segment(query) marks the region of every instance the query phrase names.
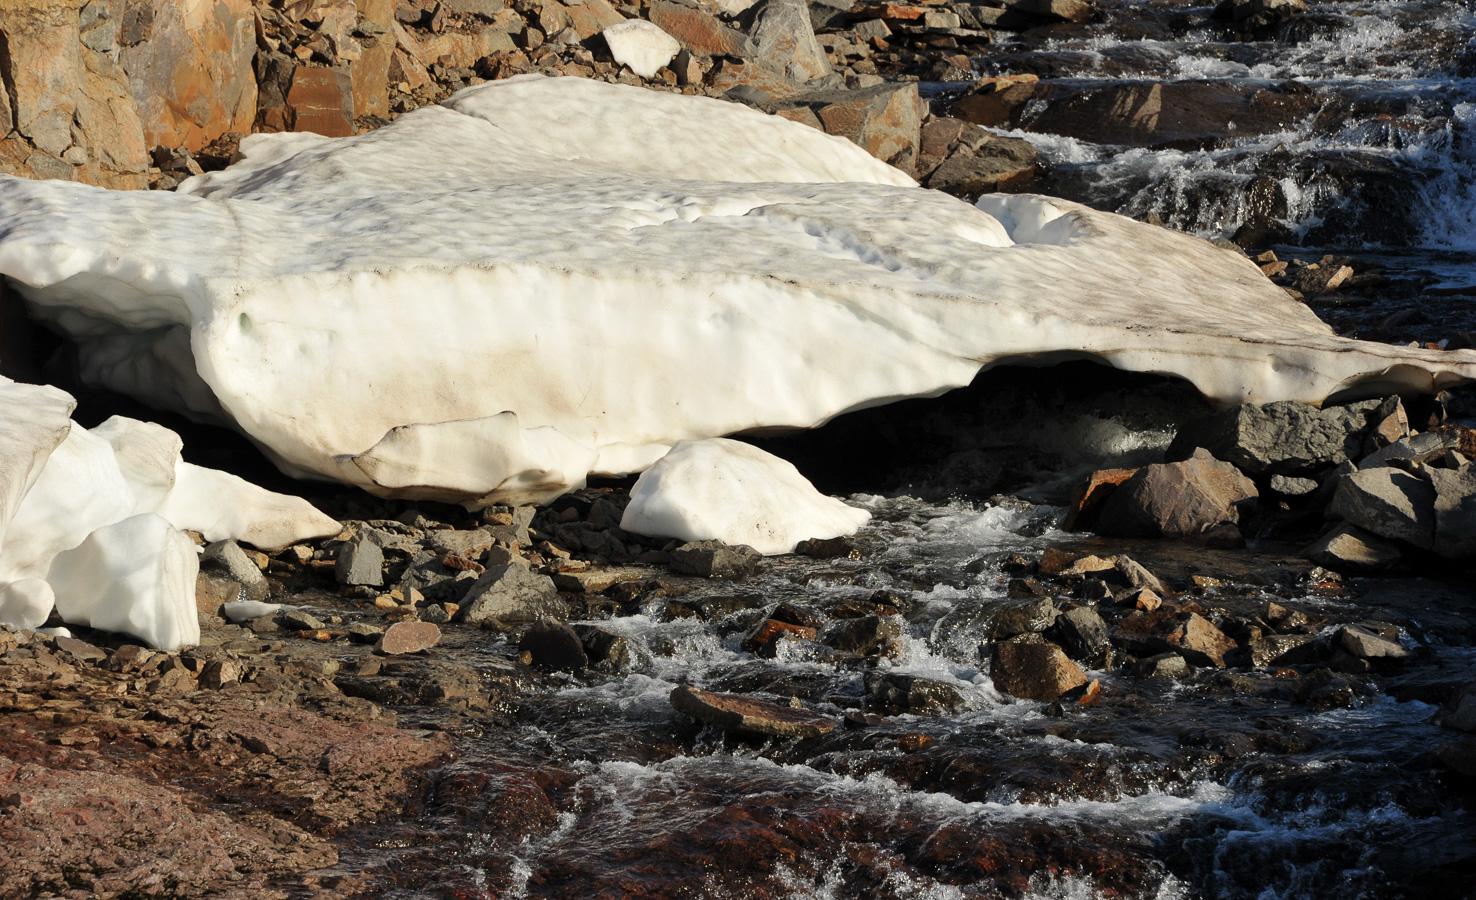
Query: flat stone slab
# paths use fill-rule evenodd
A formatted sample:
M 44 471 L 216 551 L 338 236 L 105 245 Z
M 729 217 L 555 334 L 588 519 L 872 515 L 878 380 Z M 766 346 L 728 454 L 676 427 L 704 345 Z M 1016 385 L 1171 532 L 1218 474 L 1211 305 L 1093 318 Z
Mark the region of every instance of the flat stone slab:
M 375 649 L 379 652 L 388 655 L 399 655 L 420 652 L 428 649 L 437 643 L 441 635 L 439 627 L 433 623 L 416 621 L 404 621 L 390 626 L 379 639 Z
M 558 572 L 552 576 L 554 585 L 560 590 L 575 593 L 599 593 L 617 584 L 639 580 L 652 574 L 650 569 L 623 568 L 596 568 L 583 571 Z
M 729 732 L 803 738 L 822 736 L 835 729 L 837 723 L 828 717 L 807 711 L 759 700 L 743 695 L 708 692 L 682 685 L 672 692 L 669 699 L 676 710 Z

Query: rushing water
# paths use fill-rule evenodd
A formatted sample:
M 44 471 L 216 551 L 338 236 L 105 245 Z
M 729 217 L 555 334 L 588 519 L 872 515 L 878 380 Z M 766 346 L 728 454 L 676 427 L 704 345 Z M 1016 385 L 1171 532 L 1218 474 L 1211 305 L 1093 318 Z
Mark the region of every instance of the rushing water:
M 1272 599 L 1313 615 L 1329 639 L 1338 624 L 1372 618 L 1397 624 L 1416 659 L 1357 679 L 1339 703 L 1308 704 L 1288 671 L 1199 669 L 1182 681 L 1148 681 L 1115 667 L 1088 672 L 1106 688 L 1100 705 L 1059 710 L 997 692 L 978 649 L 1007 598 L 1009 556 L 1077 540 L 1055 529 L 1059 508 L 1017 501 L 939 502 L 857 495 L 875 514 L 860 560 L 778 559 L 754 579 L 702 585 L 683 595 L 652 592 L 597 625 L 628 640 L 632 663 L 618 674 L 551 675 L 501 723 L 425 724 L 461 728 L 462 756 L 440 772 L 419 813 L 346 853 L 340 869 L 367 873 L 384 897 L 952 898 L 1436 898 L 1476 896 L 1476 791 L 1433 758 L 1450 734 L 1432 723 L 1439 698 L 1476 671 L 1476 600 L 1464 580 L 1361 580 L 1334 592 L 1306 578 L 1308 565 L 1274 546 L 1227 553 L 1159 545 L 1088 545 L 1082 549 L 1128 553 L 1158 572 L 1221 577 L 1193 599 L 1224 614 L 1249 613 Z M 1462 4 L 1417 0 L 1319 3 L 1264 42 L 1234 42 L 1201 5 L 1103 2 L 1101 21 L 1002 38 L 976 65 L 989 73 L 1029 73 L 1072 89 L 1183 81 L 1312 98 L 1305 115 L 1276 130 L 1168 146 L 1107 144 L 1042 128 L 1048 109 L 1026 109 L 1012 134 L 1030 139 L 1050 162 L 1047 188 L 1068 197 L 1210 237 L 1231 237 L 1260 213 L 1283 255 L 1348 251 L 1392 267 L 1436 320 L 1460 321 L 1476 291 L 1476 17 Z M 866 708 L 865 671 L 798 642 L 767 660 L 741 650 L 740 639 L 781 600 L 828 614 L 883 590 L 902 601 L 903 652 L 878 668 L 947 682 L 964 698 L 960 713 L 901 716 L 803 741 L 732 738 L 675 713 L 667 697 L 678 684 L 739 692 L 839 716 Z M 1030 429 L 1050 452 L 1124 458 L 1162 447 L 1166 432 L 1124 415 L 1096 414 L 1085 431 L 1035 410 Z M 446 652 L 490 664 L 517 656 L 508 639 L 474 634 Z M 1050 500 L 1060 484 L 1027 497 Z

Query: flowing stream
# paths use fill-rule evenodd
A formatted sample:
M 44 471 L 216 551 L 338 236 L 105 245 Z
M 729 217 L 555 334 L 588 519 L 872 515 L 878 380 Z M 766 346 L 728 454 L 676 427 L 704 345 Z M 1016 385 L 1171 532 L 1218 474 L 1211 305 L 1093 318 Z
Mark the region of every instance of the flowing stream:
M 588 620 L 627 639 L 632 662 L 617 674 L 554 675 L 519 697 L 499 723 L 461 723 L 462 755 L 442 770 L 419 812 L 345 854 L 341 870 L 371 873 L 388 897 L 945 898 L 1456 898 L 1476 895 L 1476 792 L 1435 760 L 1435 748 L 1453 735 L 1432 723 L 1439 698 L 1476 671 L 1476 600 L 1466 579 L 1360 579 L 1330 591 L 1288 547 L 1254 544 L 1249 552 L 1087 542 L 1056 529 L 1061 507 L 1015 500 L 926 502 L 901 493 L 852 497 L 875 513 L 860 560 L 779 557 L 755 578 L 631 596 L 620 610 L 590 608 Z M 1285 120 L 1249 129 L 1224 120 L 1193 122 L 1125 143 L 1102 139 L 1098 122 L 1054 113 L 1039 99 L 999 131 L 1031 140 L 1049 161 L 1048 191 L 1208 237 L 1230 238 L 1251 225 L 1284 257 L 1342 252 L 1389 266 L 1393 286 L 1435 326 L 1460 331 L 1476 297 L 1476 15 L 1460 2 L 1320 2 L 1261 41 L 1235 41 L 1204 5 L 1103 2 L 1099 22 L 1000 36 L 976 66 L 988 74 L 1035 74 L 1068 96 L 1182 87 L 1185 110 L 1216 91 L 1288 97 Z M 1271 600 L 1307 614 L 1324 641 L 1343 623 L 1374 619 L 1394 624 L 1415 658 L 1351 680 L 1343 695 L 1318 703 L 1301 690 L 1314 667 L 1197 669 L 1181 680 L 1150 680 L 1113 666 L 1088 671 L 1105 689 L 1101 704 L 1060 709 L 996 691 L 979 650 L 1007 597 L 1016 552 L 1032 558 L 1051 545 L 1130 555 L 1159 573 L 1212 575 L 1191 598 L 1217 614 L 1251 614 Z M 964 700 L 957 713 L 893 715 L 806 740 L 735 738 L 675 713 L 668 698 L 677 685 L 743 693 L 840 717 L 867 709 L 866 667 L 835 662 L 806 641 L 783 645 L 773 660 L 742 651 L 741 638 L 782 600 L 830 616 L 884 592 L 901 606 L 902 652 L 876 667 L 951 684 Z M 447 651 L 472 664 L 506 666 L 518 653 L 508 638 L 479 633 L 452 639 Z M 1106 419 L 1131 449 L 1159 439 Z

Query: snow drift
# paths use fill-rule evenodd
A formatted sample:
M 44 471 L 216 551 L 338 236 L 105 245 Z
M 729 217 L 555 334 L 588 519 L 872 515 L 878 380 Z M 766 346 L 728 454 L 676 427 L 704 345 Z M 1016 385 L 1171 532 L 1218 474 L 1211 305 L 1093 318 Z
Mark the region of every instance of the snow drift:
M 0 181 L 0 272 L 17 281 L 33 313 L 77 339 L 85 378 L 152 403 L 234 423 L 292 473 L 340 479 L 383 495 L 483 503 L 541 500 L 580 484 L 589 472 L 642 471 L 677 442 L 776 426 L 813 427 L 842 412 L 962 386 L 994 362 L 1092 357 L 1125 369 L 1182 375 L 1221 403 L 1290 399 L 1317 403 L 1337 391 L 1431 390 L 1476 377 L 1476 353 L 1407 349 L 1340 338 L 1240 257 L 1202 241 L 1061 201 L 1029 196 L 987 196 L 976 208 L 917 185 L 846 141 L 729 103 L 575 79 L 532 76 L 476 86 L 364 136 L 336 139 L 299 134 L 249 136 L 236 166 L 187 181 L 176 194 L 111 192 L 64 182 Z

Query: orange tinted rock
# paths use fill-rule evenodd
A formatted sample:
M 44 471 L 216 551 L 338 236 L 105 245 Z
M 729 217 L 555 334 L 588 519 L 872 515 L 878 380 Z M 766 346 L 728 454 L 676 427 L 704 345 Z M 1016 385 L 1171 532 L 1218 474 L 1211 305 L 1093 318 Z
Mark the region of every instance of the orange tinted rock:
M 350 136 L 354 134 L 352 100 L 352 83 L 346 69 L 337 69 L 298 67 L 293 74 L 292 83 L 286 97 L 293 119 L 292 130 L 298 132 L 310 132 L 332 137 Z
M 748 39 L 744 34 L 725 25 L 715 17 L 705 12 L 663 0 L 656 0 L 651 5 L 649 15 L 650 21 L 675 38 L 686 48 L 695 52 L 711 55 L 745 56 L 748 48 Z
M 1093 529 L 1101 509 L 1116 488 L 1131 477 L 1137 470 L 1133 468 L 1115 468 L 1095 471 L 1075 489 L 1068 503 L 1068 510 L 1062 526 L 1066 531 L 1089 531 Z
M 142 32 L 143 40 L 120 46 L 119 61 L 128 76 L 143 127 L 146 145 L 199 150 L 228 131 L 249 133 L 257 111 L 257 83 L 252 64 L 256 53 L 255 18 L 251 0 L 217 0 L 208 4 L 182 0 L 154 0 L 152 20 Z
M 789 623 L 770 618 L 763 621 L 742 640 L 741 647 L 745 651 L 762 655 L 772 655 L 773 649 L 780 640 L 798 639 L 813 640 L 817 634 L 815 629 Z
M 624 17 L 605 0 L 583 0 L 583 2 L 571 4 L 565 9 L 571 24 L 581 41 L 587 40 L 607 27 L 625 21 Z

